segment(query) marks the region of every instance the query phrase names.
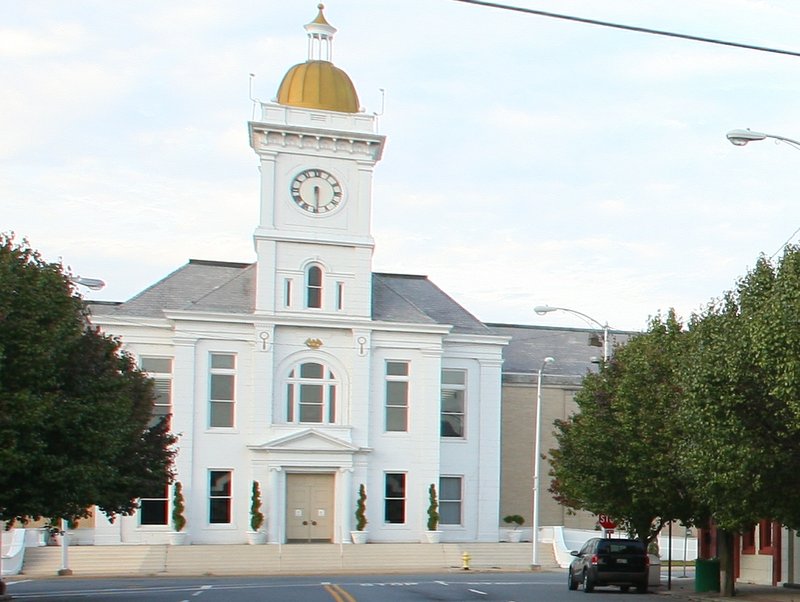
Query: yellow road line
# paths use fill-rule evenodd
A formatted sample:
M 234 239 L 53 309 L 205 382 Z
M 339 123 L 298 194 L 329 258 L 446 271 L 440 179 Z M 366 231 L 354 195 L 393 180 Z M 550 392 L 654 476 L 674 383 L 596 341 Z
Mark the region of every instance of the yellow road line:
M 345 590 L 336 584 L 326 585 L 325 584 L 324 588 L 332 597 L 336 602 L 356 602 L 356 599 L 352 596 Z

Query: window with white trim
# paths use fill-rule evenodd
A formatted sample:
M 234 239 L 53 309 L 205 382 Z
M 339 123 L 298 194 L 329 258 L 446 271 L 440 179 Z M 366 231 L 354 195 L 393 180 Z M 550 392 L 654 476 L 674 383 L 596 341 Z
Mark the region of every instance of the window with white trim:
M 235 404 L 235 383 L 236 355 L 228 353 L 210 353 L 209 380 L 209 426 L 216 428 L 229 428 L 234 426 Z
M 168 518 L 169 496 L 168 485 L 165 484 L 161 487 L 155 488 L 153 491 L 140 498 L 138 514 L 140 525 L 145 526 L 164 525 L 168 525 Z
M 342 310 L 344 305 L 344 282 L 337 282 L 336 289 L 337 294 L 336 297 L 336 306 L 337 310 Z
M 284 281 L 284 306 L 287 308 L 291 307 L 292 295 L 292 280 L 287 277 Z
M 316 265 L 311 265 L 306 272 L 306 306 L 309 308 L 322 308 L 322 288 L 323 280 L 322 269 Z
M 445 525 L 462 525 L 462 510 L 463 502 L 462 481 L 462 477 L 447 476 L 449 477 L 440 477 L 439 486 L 439 504 L 440 524 Z
M 231 520 L 232 496 L 232 489 L 231 485 L 232 477 L 232 472 L 224 470 L 209 470 L 209 523 L 214 524 L 229 524 Z
M 385 431 L 390 432 L 402 432 L 408 430 L 409 381 L 409 361 L 386 361 L 385 388 Z
M 441 437 L 463 438 L 465 433 L 464 429 L 466 405 L 465 401 L 466 387 L 466 370 L 442 369 L 441 374 L 441 408 L 440 431 Z
M 339 383 L 334 372 L 324 364 L 317 362 L 305 362 L 297 365 L 291 369 L 287 381 L 287 422 L 306 423 L 335 423 L 337 419 L 337 395 Z
M 140 369 L 148 375 L 154 381 L 154 390 L 155 396 L 151 420 L 147 427 L 151 427 L 168 418 L 172 412 L 172 397 L 173 363 L 172 358 L 164 357 L 158 357 L 142 356 L 140 359 Z
M 385 473 L 384 514 L 384 522 L 392 524 L 405 524 L 406 502 L 406 473 Z

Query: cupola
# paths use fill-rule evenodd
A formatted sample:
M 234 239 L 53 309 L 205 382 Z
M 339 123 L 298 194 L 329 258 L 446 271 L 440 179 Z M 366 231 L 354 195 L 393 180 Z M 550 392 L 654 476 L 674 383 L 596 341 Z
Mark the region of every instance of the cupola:
M 305 108 L 351 113 L 359 113 L 359 103 L 355 87 L 347 74 L 332 64 L 332 38 L 337 30 L 327 22 L 323 14 L 324 4 L 318 4 L 318 16 L 304 27 L 308 35 L 308 60 L 289 69 L 279 87 L 276 101 L 280 104 Z

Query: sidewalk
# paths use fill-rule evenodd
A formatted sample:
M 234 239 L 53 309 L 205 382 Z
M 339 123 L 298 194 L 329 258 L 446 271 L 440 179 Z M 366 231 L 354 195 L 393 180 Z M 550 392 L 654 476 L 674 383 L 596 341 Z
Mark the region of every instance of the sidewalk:
M 693 602 L 720 602 L 724 601 L 747 602 L 800 602 L 800 589 L 777 586 L 771 586 L 737 583 L 735 587 L 735 597 L 724 597 L 716 592 L 706 592 L 698 593 L 694 591 L 695 583 L 693 578 L 677 578 L 673 575 L 670 591 L 667 587 L 667 580 L 665 572 L 662 576 L 662 586 L 657 588 L 652 588 L 652 592 L 672 596 L 680 600 L 687 600 Z

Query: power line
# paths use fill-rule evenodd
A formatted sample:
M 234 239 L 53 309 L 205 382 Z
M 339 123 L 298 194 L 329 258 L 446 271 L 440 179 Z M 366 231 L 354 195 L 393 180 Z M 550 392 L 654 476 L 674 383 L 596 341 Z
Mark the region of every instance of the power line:
M 573 16 L 514 6 L 481 0 L 454 0 L 458 2 L 495 8 L 559 19 L 642 33 L 682 39 L 764 52 L 800 57 L 800 52 L 772 48 L 691 35 L 603 21 Z

